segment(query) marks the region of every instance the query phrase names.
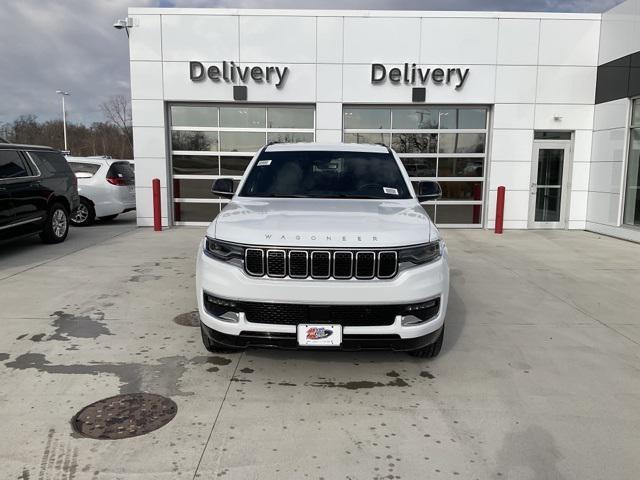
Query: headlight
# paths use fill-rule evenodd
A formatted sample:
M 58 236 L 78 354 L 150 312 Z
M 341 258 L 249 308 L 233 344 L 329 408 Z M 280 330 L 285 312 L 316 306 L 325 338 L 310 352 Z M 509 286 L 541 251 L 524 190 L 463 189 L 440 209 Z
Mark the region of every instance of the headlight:
M 204 244 L 204 249 L 206 254 L 211 257 L 226 262 L 235 263 L 241 265 L 244 259 L 244 248 L 236 245 L 206 237 Z
M 411 263 L 415 265 L 420 265 L 432 262 L 440 258 L 441 255 L 440 240 L 417 246 L 399 250 L 398 253 L 398 260 L 399 264 L 407 263 Z

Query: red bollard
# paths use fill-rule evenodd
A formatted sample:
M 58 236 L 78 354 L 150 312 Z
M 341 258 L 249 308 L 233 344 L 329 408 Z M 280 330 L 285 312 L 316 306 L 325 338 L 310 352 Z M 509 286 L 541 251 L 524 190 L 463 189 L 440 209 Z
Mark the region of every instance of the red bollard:
M 161 201 L 160 184 L 160 180 L 156 178 L 152 179 L 153 203 L 154 227 L 154 231 L 162 231 L 161 214 Z
M 504 186 L 499 186 L 497 192 L 496 216 L 495 221 L 495 234 L 502 234 L 503 232 L 504 209 L 505 199 L 505 194 L 506 190 Z

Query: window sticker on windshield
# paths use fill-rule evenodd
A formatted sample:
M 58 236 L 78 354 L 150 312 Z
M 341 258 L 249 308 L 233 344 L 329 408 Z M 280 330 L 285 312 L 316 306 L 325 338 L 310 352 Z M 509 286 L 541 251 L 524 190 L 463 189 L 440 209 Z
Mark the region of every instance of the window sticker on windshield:
M 397 195 L 399 194 L 397 189 L 388 187 L 383 187 L 384 194 Z
M 257 166 L 269 166 L 271 164 L 272 160 L 260 160 L 259 162 L 258 160 Z

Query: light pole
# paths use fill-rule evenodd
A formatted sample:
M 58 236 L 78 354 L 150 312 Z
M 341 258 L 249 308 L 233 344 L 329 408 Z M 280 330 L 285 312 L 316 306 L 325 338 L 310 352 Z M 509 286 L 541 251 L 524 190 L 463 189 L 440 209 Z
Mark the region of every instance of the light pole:
M 440 133 L 441 125 L 441 120 L 443 116 L 448 116 L 449 112 L 447 112 L 439 111 L 438 116 L 438 124 L 437 129 L 438 127 L 437 147 L 436 146 L 438 155 L 440 154 L 440 139 L 441 131 Z
M 442 116 L 448 116 L 449 112 L 447 112 L 439 111 L 438 118 L 438 130 L 440 130 Z
M 65 101 L 65 96 L 71 95 L 69 94 L 71 93 L 61 90 L 57 90 L 56 93 L 60 95 L 61 95 L 62 101 L 62 114 L 63 122 L 64 144 L 64 148 L 65 152 L 68 151 L 67 144 L 66 118 Z

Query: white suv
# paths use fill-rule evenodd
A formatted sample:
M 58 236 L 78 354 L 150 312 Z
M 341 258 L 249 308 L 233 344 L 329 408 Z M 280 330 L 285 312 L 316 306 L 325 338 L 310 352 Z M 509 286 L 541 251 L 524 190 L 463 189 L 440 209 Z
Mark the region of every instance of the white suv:
M 447 249 L 436 227 L 418 202 L 441 197 L 440 186 L 435 182 L 419 182 L 416 194 L 399 158 L 387 146 L 354 144 L 268 144 L 253 158 L 235 194 L 232 179 L 217 179 L 213 186 L 213 193 L 231 200 L 209 227 L 200 247 L 197 264 L 196 289 L 204 345 L 209 350 L 250 347 L 365 349 L 387 349 L 408 351 L 419 357 L 435 357 L 442 347 L 449 288 L 449 273 Z
M 120 161 L 104 158 L 82 157 L 74 157 L 66 156 L 67 161 L 78 179 L 78 190 L 80 197 L 80 205 L 71 218 L 71 223 L 76 226 L 87 226 L 93 224 L 96 217 L 103 221 L 109 221 L 115 219 L 119 214 L 134 210 L 136 206 L 134 172 L 129 162 L 125 160 Z

